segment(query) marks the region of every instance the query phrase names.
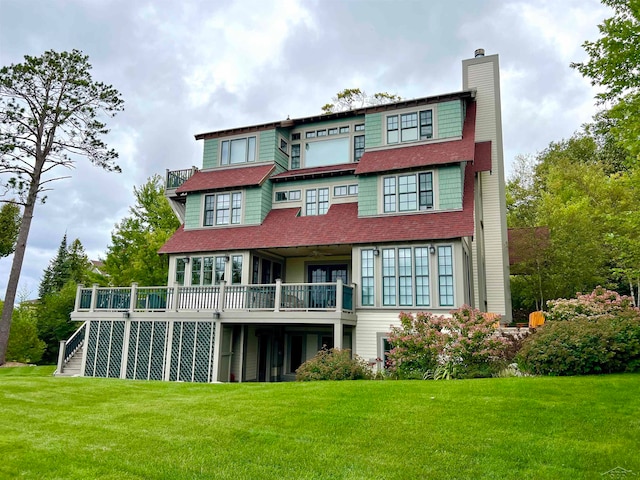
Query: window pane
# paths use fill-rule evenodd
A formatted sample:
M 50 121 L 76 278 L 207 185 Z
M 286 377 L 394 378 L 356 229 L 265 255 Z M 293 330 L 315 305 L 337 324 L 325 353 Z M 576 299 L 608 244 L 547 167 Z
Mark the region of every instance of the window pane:
M 217 194 L 216 217 L 216 225 L 222 225 L 229 224 L 230 195 L 231 194 Z
M 401 141 L 408 141 L 417 140 L 418 138 L 417 117 L 417 113 L 410 113 L 401 115 Z
M 185 269 L 186 264 L 183 258 L 178 258 L 176 261 L 176 270 L 175 281 L 180 285 L 184 285 Z
M 318 214 L 321 215 L 326 214 L 329 208 L 329 188 L 318 189 Z
M 314 138 L 316 136 L 316 132 L 314 131 L 309 131 L 311 132 L 306 132 L 306 138 Z
M 325 130 L 319 130 L 318 129 L 317 134 L 318 137 L 325 136 L 327 135 L 327 131 Z
M 423 173 L 419 175 L 419 204 L 420 210 L 425 210 L 433 208 L 433 186 L 432 173 Z
M 300 200 L 301 196 L 301 194 L 300 190 L 295 190 L 293 191 L 289 191 L 289 200 Z
M 358 185 L 356 184 L 354 185 L 349 185 L 349 189 L 348 194 L 351 195 L 357 195 L 358 193 Z
M 224 280 L 225 262 L 225 257 L 215 257 L 215 283 L 217 284 Z
M 372 306 L 374 303 L 374 259 L 373 250 L 361 250 L 361 268 L 362 286 L 361 297 L 362 305 L 367 306 Z
M 307 143 L 305 147 L 305 168 L 320 166 L 350 163 L 350 150 L 351 140 L 346 136 L 341 138 L 329 138 Z
M 291 168 L 294 169 L 300 168 L 300 146 L 301 145 L 297 144 L 296 145 L 292 145 L 291 150 Z
M 420 112 L 420 139 L 428 139 L 433 137 L 433 128 L 432 111 L 430 110 Z
M 191 259 L 191 285 L 200 285 L 201 281 L 201 277 L 202 259 L 201 257 L 195 257 Z
M 399 211 L 409 211 L 416 210 L 417 206 L 416 179 L 415 175 L 398 176 L 399 207 Z
M 204 215 L 203 226 L 212 226 L 214 218 L 214 211 L 215 195 L 205 195 L 204 211 Z
M 346 196 L 347 194 L 347 186 L 338 186 L 334 187 L 334 196 Z
M 387 118 L 387 143 L 397 143 L 399 138 L 398 135 L 398 116 L 391 116 Z
M 256 155 L 256 137 L 250 137 L 249 136 L 248 141 L 247 160 L 245 161 L 251 162 L 255 161 Z M 286 143 L 285 146 L 286 148 Z
M 242 163 L 246 162 L 247 142 L 246 137 L 241 139 L 235 139 L 230 142 L 230 163 L 233 164 Z
M 223 141 L 221 145 L 221 165 L 225 165 L 229 163 L 229 141 Z
M 241 220 L 242 202 L 242 195 L 240 192 L 232 193 L 232 209 L 231 224 L 239 224 Z
M 242 263 L 243 257 L 240 255 L 236 255 L 232 257 L 232 284 L 240 284 L 242 280 Z
M 383 305 L 396 305 L 396 284 L 395 253 L 395 249 L 382 249 L 383 263 Z
M 453 306 L 454 302 L 453 277 L 452 252 L 452 246 L 440 246 L 438 249 L 438 264 L 439 286 L 439 300 L 441 306 Z
M 317 213 L 316 194 L 316 190 L 306 190 L 306 215 L 316 215 Z
M 214 260 L 213 257 L 204 257 L 203 262 L 203 276 L 202 285 L 212 285 L 213 281 L 213 264 Z
M 343 126 L 345 127 L 340 127 L 339 131 L 341 134 L 345 133 L 349 133 L 349 126 Z
M 415 248 L 414 254 L 415 256 L 415 271 L 416 293 L 416 306 L 426 306 L 430 305 L 429 278 L 429 248 Z
M 276 192 L 276 195 L 275 200 L 279 202 L 280 201 L 286 201 L 287 199 L 287 192 Z
M 331 128 L 327 130 L 329 135 L 334 135 L 338 134 L 338 128 Z
M 409 306 L 413 304 L 412 259 L 410 248 L 400 248 L 398 251 L 398 266 L 399 288 L 399 304 L 402 306 Z
M 365 148 L 365 137 L 366 136 L 363 135 L 359 136 L 355 136 L 354 139 L 354 161 L 359 161 L 363 154 L 364 154 Z
M 396 177 L 388 177 L 384 179 L 384 185 L 383 191 L 384 201 L 384 212 L 396 212 Z

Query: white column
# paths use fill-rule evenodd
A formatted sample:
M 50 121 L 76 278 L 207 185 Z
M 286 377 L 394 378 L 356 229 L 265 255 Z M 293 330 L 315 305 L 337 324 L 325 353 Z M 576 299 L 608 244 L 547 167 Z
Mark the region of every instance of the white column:
M 341 278 L 337 278 L 336 289 L 336 312 L 342 312 L 343 306 L 343 282 Z
M 98 284 L 94 283 L 92 286 L 92 292 L 90 306 L 90 312 L 94 312 L 96 308 L 97 300 L 97 292 Z
M 180 286 L 177 282 L 173 282 L 173 289 L 172 304 L 170 307 L 170 309 L 177 312 L 179 310 L 180 300 L 179 301 L 180 292 L 179 288 Z
M 280 279 L 276 279 L 275 283 L 276 287 L 275 292 L 275 303 L 274 307 L 275 307 L 274 311 L 279 313 L 280 309 L 281 302 L 282 296 L 282 280 Z
M 78 284 L 76 294 L 74 311 L 77 312 L 80 306 L 81 300 L 81 292 L 84 287 L 84 285 L 82 284 Z
M 137 292 L 138 284 L 134 281 L 131 285 L 131 293 L 130 300 L 129 313 L 133 313 L 134 309 L 137 304 Z
M 222 353 L 222 342 L 223 330 L 221 321 L 217 320 L 215 323 L 215 333 L 213 359 L 213 364 L 212 381 L 213 383 L 218 381 L 219 375 L 220 362 Z
M 61 340 L 59 343 L 59 352 L 57 366 L 57 374 L 59 375 L 62 373 L 63 369 L 64 357 L 64 353 L 66 344 L 66 340 Z
M 338 349 L 342 349 L 343 347 L 343 327 L 342 322 L 343 321 L 339 320 L 334 323 L 334 348 Z
M 219 282 L 219 289 L 218 306 L 217 310 L 221 312 L 225 310 L 226 300 L 226 282 L 227 281 L 223 280 Z

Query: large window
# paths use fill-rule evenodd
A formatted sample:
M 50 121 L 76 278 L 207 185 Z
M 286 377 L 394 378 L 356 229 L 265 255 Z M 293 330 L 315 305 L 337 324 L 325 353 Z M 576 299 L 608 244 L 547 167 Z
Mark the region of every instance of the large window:
M 354 136 L 354 161 L 358 162 L 364 153 L 365 149 L 365 137 L 364 135 Z
M 231 193 L 205 195 L 203 224 L 204 226 L 240 224 L 241 220 L 242 202 L 242 192 L 235 192 Z
M 354 125 L 346 125 L 321 128 L 310 126 L 308 130 L 291 134 L 290 169 L 308 168 L 357 162 L 365 152 L 365 123 Z
M 314 215 L 322 215 L 326 214 L 329 208 L 329 188 L 321 188 L 319 189 L 311 189 L 306 191 L 305 213 L 307 216 Z
M 406 113 L 398 115 L 390 115 L 386 117 L 387 135 L 387 143 L 390 144 L 402 142 L 408 142 L 433 138 L 433 110 L 422 110 L 424 111 Z
M 211 285 L 220 283 L 224 278 L 225 269 L 228 258 L 227 256 L 209 256 L 205 257 L 191 257 L 191 285 Z M 240 263 L 240 276 L 241 274 L 242 256 L 234 256 L 232 261 Z M 232 270 L 232 281 L 235 274 L 235 264 L 234 262 Z
M 221 165 L 225 165 L 252 162 L 256 161 L 256 136 L 249 137 L 230 140 L 225 140 L 221 142 Z
M 441 306 L 454 306 L 453 268 L 453 255 L 451 246 L 438 246 L 438 262 L 439 296 L 439 302 Z
M 176 261 L 176 265 L 175 282 L 180 285 L 183 285 L 184 283 L 185 278 L 186 262 L 184 258 L 178 258 Z
M 420 247 L 382 248 L 382 305 L 387 306 L 417 306 L 421 307 L 430 306 L 430 283 L 429 279 L 430 263 L 430 251 L 428 246 Z M 374 305 L 374 250 L 361 250 L 361 259 L 362 305 Z M 451 288 L 453 288 L 452 277 L 451 272 Z M 445 248 L 452 250 L 450 246 Z
M 419 210 L 429 210 L 434 208 L 433 175 L 432 171 L 423 173 L 411 174 L 386 177 L 383 180 L 383 200 L 385 213 L 396 212 L 407 212 Z

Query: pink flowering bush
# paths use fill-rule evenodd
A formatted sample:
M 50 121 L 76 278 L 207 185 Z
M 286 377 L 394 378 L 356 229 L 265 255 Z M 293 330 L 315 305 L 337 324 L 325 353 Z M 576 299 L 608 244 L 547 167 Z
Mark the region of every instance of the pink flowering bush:
M 393 347 L 388 353 L 390 373 L 397 378 L 438 378 L 438 374 L 433 372 L 447 371 L 445 378 L 460 377 L 489 376 L 496 370 L 505 350 L 507 342 L 505 338 L 495 335 L 499 319 L 498 315 L 479 311 L 465 305 L 459 309 L 451 311 L 449 316 L 419 313 L 415 316 L 407 313 L 400 313 L 400 326 L 392 327 L 387 340 Z
M 578 293 L 576 299 L 562 299 L 552 300 L 547 302 L 548 310 L 545 315 L 547 321 L 577 320 L 580 319 L 595 320 L 604 317 L 634 316 L 640 314 L 640 309 L 633 307 L 631 298 L 627 296 L 621 296 L 617 292 L 608 290 L 598 285 L 591 294 L 584 294 Z
M 640 371 L 640 309 L 632 306 L 631 299 L 598 286 L 591 294 L 586 295 L 578 294 L 576 299 L 561 299 L 548 302 L 550 310 L 546 315 L 547 322 L 526 339 L 517 357 L 518 363 L 523 370 L 533 374 L 556 375 L 577 375 Z

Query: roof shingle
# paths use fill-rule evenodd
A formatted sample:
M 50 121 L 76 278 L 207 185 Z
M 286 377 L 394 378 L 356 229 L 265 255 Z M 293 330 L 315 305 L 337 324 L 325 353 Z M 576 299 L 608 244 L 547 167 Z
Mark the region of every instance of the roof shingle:
M 182 193 L 252 186 L 258 186 L 264 182 L 275 168 L 274 164 L 225 169 L 218 169 L 211 171 L 198 171 L 176 190 L 178 194 Z

